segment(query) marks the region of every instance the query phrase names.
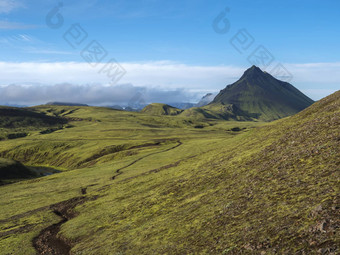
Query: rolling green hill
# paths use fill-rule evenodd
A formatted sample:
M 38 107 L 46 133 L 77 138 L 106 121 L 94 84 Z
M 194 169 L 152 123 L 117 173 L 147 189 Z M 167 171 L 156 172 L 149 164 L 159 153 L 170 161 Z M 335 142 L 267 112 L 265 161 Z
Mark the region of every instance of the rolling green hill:
M 141 110 L 142 113 L 145 113 L 153 115 L 177 115 L 183 111 L 183 110 L 173 107 L 169 105 L 157 103 L 153 103 L 149 105 L 148 105 Z
M 0 106 L 0 140 L 11 139 L 15 139 L 25 137 L 29 135 L 33 131 L 38 130 L 44 132 L 51 132 L 61 128 L 68 122 L 67 119 L 54 116 L 50 116 L 40 112 L 36 112 L 31 108 L 20 108 Z
M 54 116 L 48 116 L 44 114 L 35 112 L 28 109 L 0 106 L 0 128 L 9 128 L 16 129 L 14 128 L 33 127 L 45 127 L 68 123 L 65 119 L 53 117 Z
M 36 176 L 36 174 L 29 169 L 24 166 L 20 163 L 16 161 L 8 159 L 0 158 L 0 185 L 10 181 L 31 178 Z
M 47 103 L 46 104 L 46 105 L 50 105 L 61 106 L 89 106 L 86 104 L 73 103 L 65 102 L 49 102 Z
M 162 116 L 111 110 L 106 108 L 82 107 L 40 106 L 36 110 L 60 116 L 65 114 L 73 127 L 47 134 L 35 133 L 30 136 L 13 140 L 0 141 L 0 157 L 13 158 L 29 165 L 43 165 L 61 169 L 62 173 L 0 187 L 0 250 L 5 254 L 51 254 L 52 249 L 62 254 L 339 254 L 339 162 L 340 90 L 294 116 L 269 123 L 226 121 L 211 118 L 209 124 L 202 129 L 195 128 L 201 121 L 193 118 L 188 121 L 182 116 Z
M 266 72 L 262 72 L 260 68 L 253 66 L 247 70 L 239 80 L 220 91 L 211 104 L 232 104 L 250 116 L 262 120 L 269 121 L 293 115 L 313 104 L 315 102 L 306 96 L 289 83 L 278 80 Z
M 255 114 L 250 114 L 241 110 L 234 105 L 230 104 L 215 103 L 213 104 L 209 104 L 205 106 L 199 107 L 194 107 L 183 111 L 179 116 L 181 117 L 197 119 L 217 119 L 224 120 L 247 121 L 257 121 Z

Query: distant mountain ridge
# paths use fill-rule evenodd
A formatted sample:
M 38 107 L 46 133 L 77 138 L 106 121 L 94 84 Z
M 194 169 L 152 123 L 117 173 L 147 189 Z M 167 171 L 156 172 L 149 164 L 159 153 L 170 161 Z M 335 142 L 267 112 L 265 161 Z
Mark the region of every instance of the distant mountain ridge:
M 207 105 L 213 101 L 215 97 L 216 96 L 212 93 L 209 93 L 204 96 L 202 98 L 195 106 L 196 107 L 201 107 Z
M 86 104 L 76 103 L 60 102 L 49 102 L 45 105 L 49 105 L 62 106 L 89 106 Z
M 232 104 L 242 111 L 257 119 L 269 121 L 293 115 L 310 106 L 314 101 L 290 84 L 279 80 L 275 78 L 268 73 L 255 66 L 253 66 L 245 71 L 241 78 L 221 91 L 210 104 Z

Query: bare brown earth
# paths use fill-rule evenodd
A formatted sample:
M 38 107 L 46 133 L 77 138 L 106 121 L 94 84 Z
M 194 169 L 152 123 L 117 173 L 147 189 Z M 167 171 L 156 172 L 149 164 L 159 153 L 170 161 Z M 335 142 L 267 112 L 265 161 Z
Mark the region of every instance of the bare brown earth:
M 72 247 L 72 243 L 58 235 L 61 225 L 78 215 L 72 210 L 78 205 L 84 203 L 87 198 L 83 196 L 81 197 L 76 197 L 69 200 L 58 203 L 50 206 L 50 209 L 57 215 L 61 218 L 60 222 L 52 225 L 42 230 L 38 236 L 33 240 L 33 244 L 39 255 L 68 255 Z

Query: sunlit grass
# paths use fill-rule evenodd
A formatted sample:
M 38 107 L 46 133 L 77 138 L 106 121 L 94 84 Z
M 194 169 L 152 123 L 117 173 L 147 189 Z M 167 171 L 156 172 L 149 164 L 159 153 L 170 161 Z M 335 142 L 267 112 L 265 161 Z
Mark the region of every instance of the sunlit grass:
M 99 108 L 83 107 L 68 114 L 74 108 L 68 108 L 62 113 L 73 119 L 70 123 L 73 127 L 43 135 L 37 132 L 28 137 L 1 142 L 1 155 L 19 160 L 31 165 L 44 165 L 62 169 L 62 173 L 0 187 L 1 228 L 0 234 L 20 226 L 33 225 L 28 232 L 19 231 L 0 237 L 0 250 L 7 254 L 35 254 L 31 241 L 42 229 L 58 220 L 47 206 L 81 195 L 81 189 L 87 187 L 87 197 L 98 197 L 77 207 L 78 216 L 62 225 L 60 234 L 74 242 L 73 254 L 253 254 L 265 251 L 269 254 L 282 253 L 292 254 L 305 250 L 308 254 L 327 241 L 330 248 L 340 241 L 338 235 L 310 231 L 322 219 L 337 220 L 331 212 L 339 192 L 338 183 L 339 174 L 336 170 L 338 165 L 339 109 L 339 97 L 333 96 L 325 102 L 321 102 L 296 116 L 264 125 L 256 122 L 212 121 L 208 124 L 199 120 L 189 120 L 178 116 L 154 116 Z M 36 108 L 41 111 L 60 114 L 62 107 L 44 107 Z M 318 214 L 311 213 L 320 204 L 323 210 Z M 198 129 L 194 126 L 199 124 L 205 127 Z M 240 131 L 230 131 L 237 126 Z

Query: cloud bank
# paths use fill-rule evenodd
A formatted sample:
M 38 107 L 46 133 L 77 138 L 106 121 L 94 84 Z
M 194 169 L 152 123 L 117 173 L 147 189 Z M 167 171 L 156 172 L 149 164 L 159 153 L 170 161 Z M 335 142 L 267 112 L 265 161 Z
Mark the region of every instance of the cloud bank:
M 31 105 L 45 103 L 49 101 L 61 101 L 83 103 L 98 105 L 127 104 L 136 94 L 143 95 L 143 99 L 146 103 L 153 102 L 169 103 L 174 102 L 196 102 L 205 94 L 209 92 L 217 92 L 225 86 L 234 82 L 242 75 L 246 67 L 228 66 L 194 66 L 166 61 L 160 62 L 126 63 L 121 63 L 127 74 L 119 81 L 118 85 L 111 86 L 109 77 L 98 71 L 104 66 L 99 64 L 94 68 L 87 63 L 71 62 L 48 63 L 26 62 L 22 63 L 0 62 L 0 104 L 6 103 Z M 312 63 L 310 64 L 285 64 L 286 68 L 294 75 L 292 84 L 315 100 L 322 98 L 339 89 L 340 73 L 339 74 L 340 63 Z
M 159 86 L 166 89 L 173 88 L 178 88 L 206 90 L 217 89 L 221 88 L 221 85 L 225 85 L 229 82 L 232 82 L 242 74 L 246 68 L 229 66 L 193 66 L 165 61 L 161 62 L 129 63 L 120 63 L 126 71 L 126 75 L 119 81 L 122 84 L 130 83 L 136 86 Z M 110 79 L 104 74 L 99 72 L 104 66 L 104 64 L 99 64 L 94 68 L 87 63 L 71 62 L 42 63 L 30 62 L 17 63 L 9 62 L 0 62 L 0 84 L 4 85 L 14 83 L 39 83 L 47 85 L 52 85 L 58 83 L 85 84 L 93 83 L 110 84 Z
M 28 106 L 47 103 L 53 101 L 79 103 L 85 103 L 90 105 L 107 106 L 119 105 L 124 106 L 133 106 L 141 104 L 147 104 L 153 102 L 171 103 L 178 102 L 188 102 L 196 99 L 197 95 L 196 93 L 191 93 L 183 89 L 165 90 L 158 88 L 137 87 L 130 84 L 125 84 L 114 86 L 107 86 L 98 84 L 84 85 L 76 85 L 63 83 L 49 86 L 37 84 L 25 85 L 18 85 L 14 84 L 6 86 L 0 86 L 0 101 L 2 104 L 17 105 L 28 105 Z

